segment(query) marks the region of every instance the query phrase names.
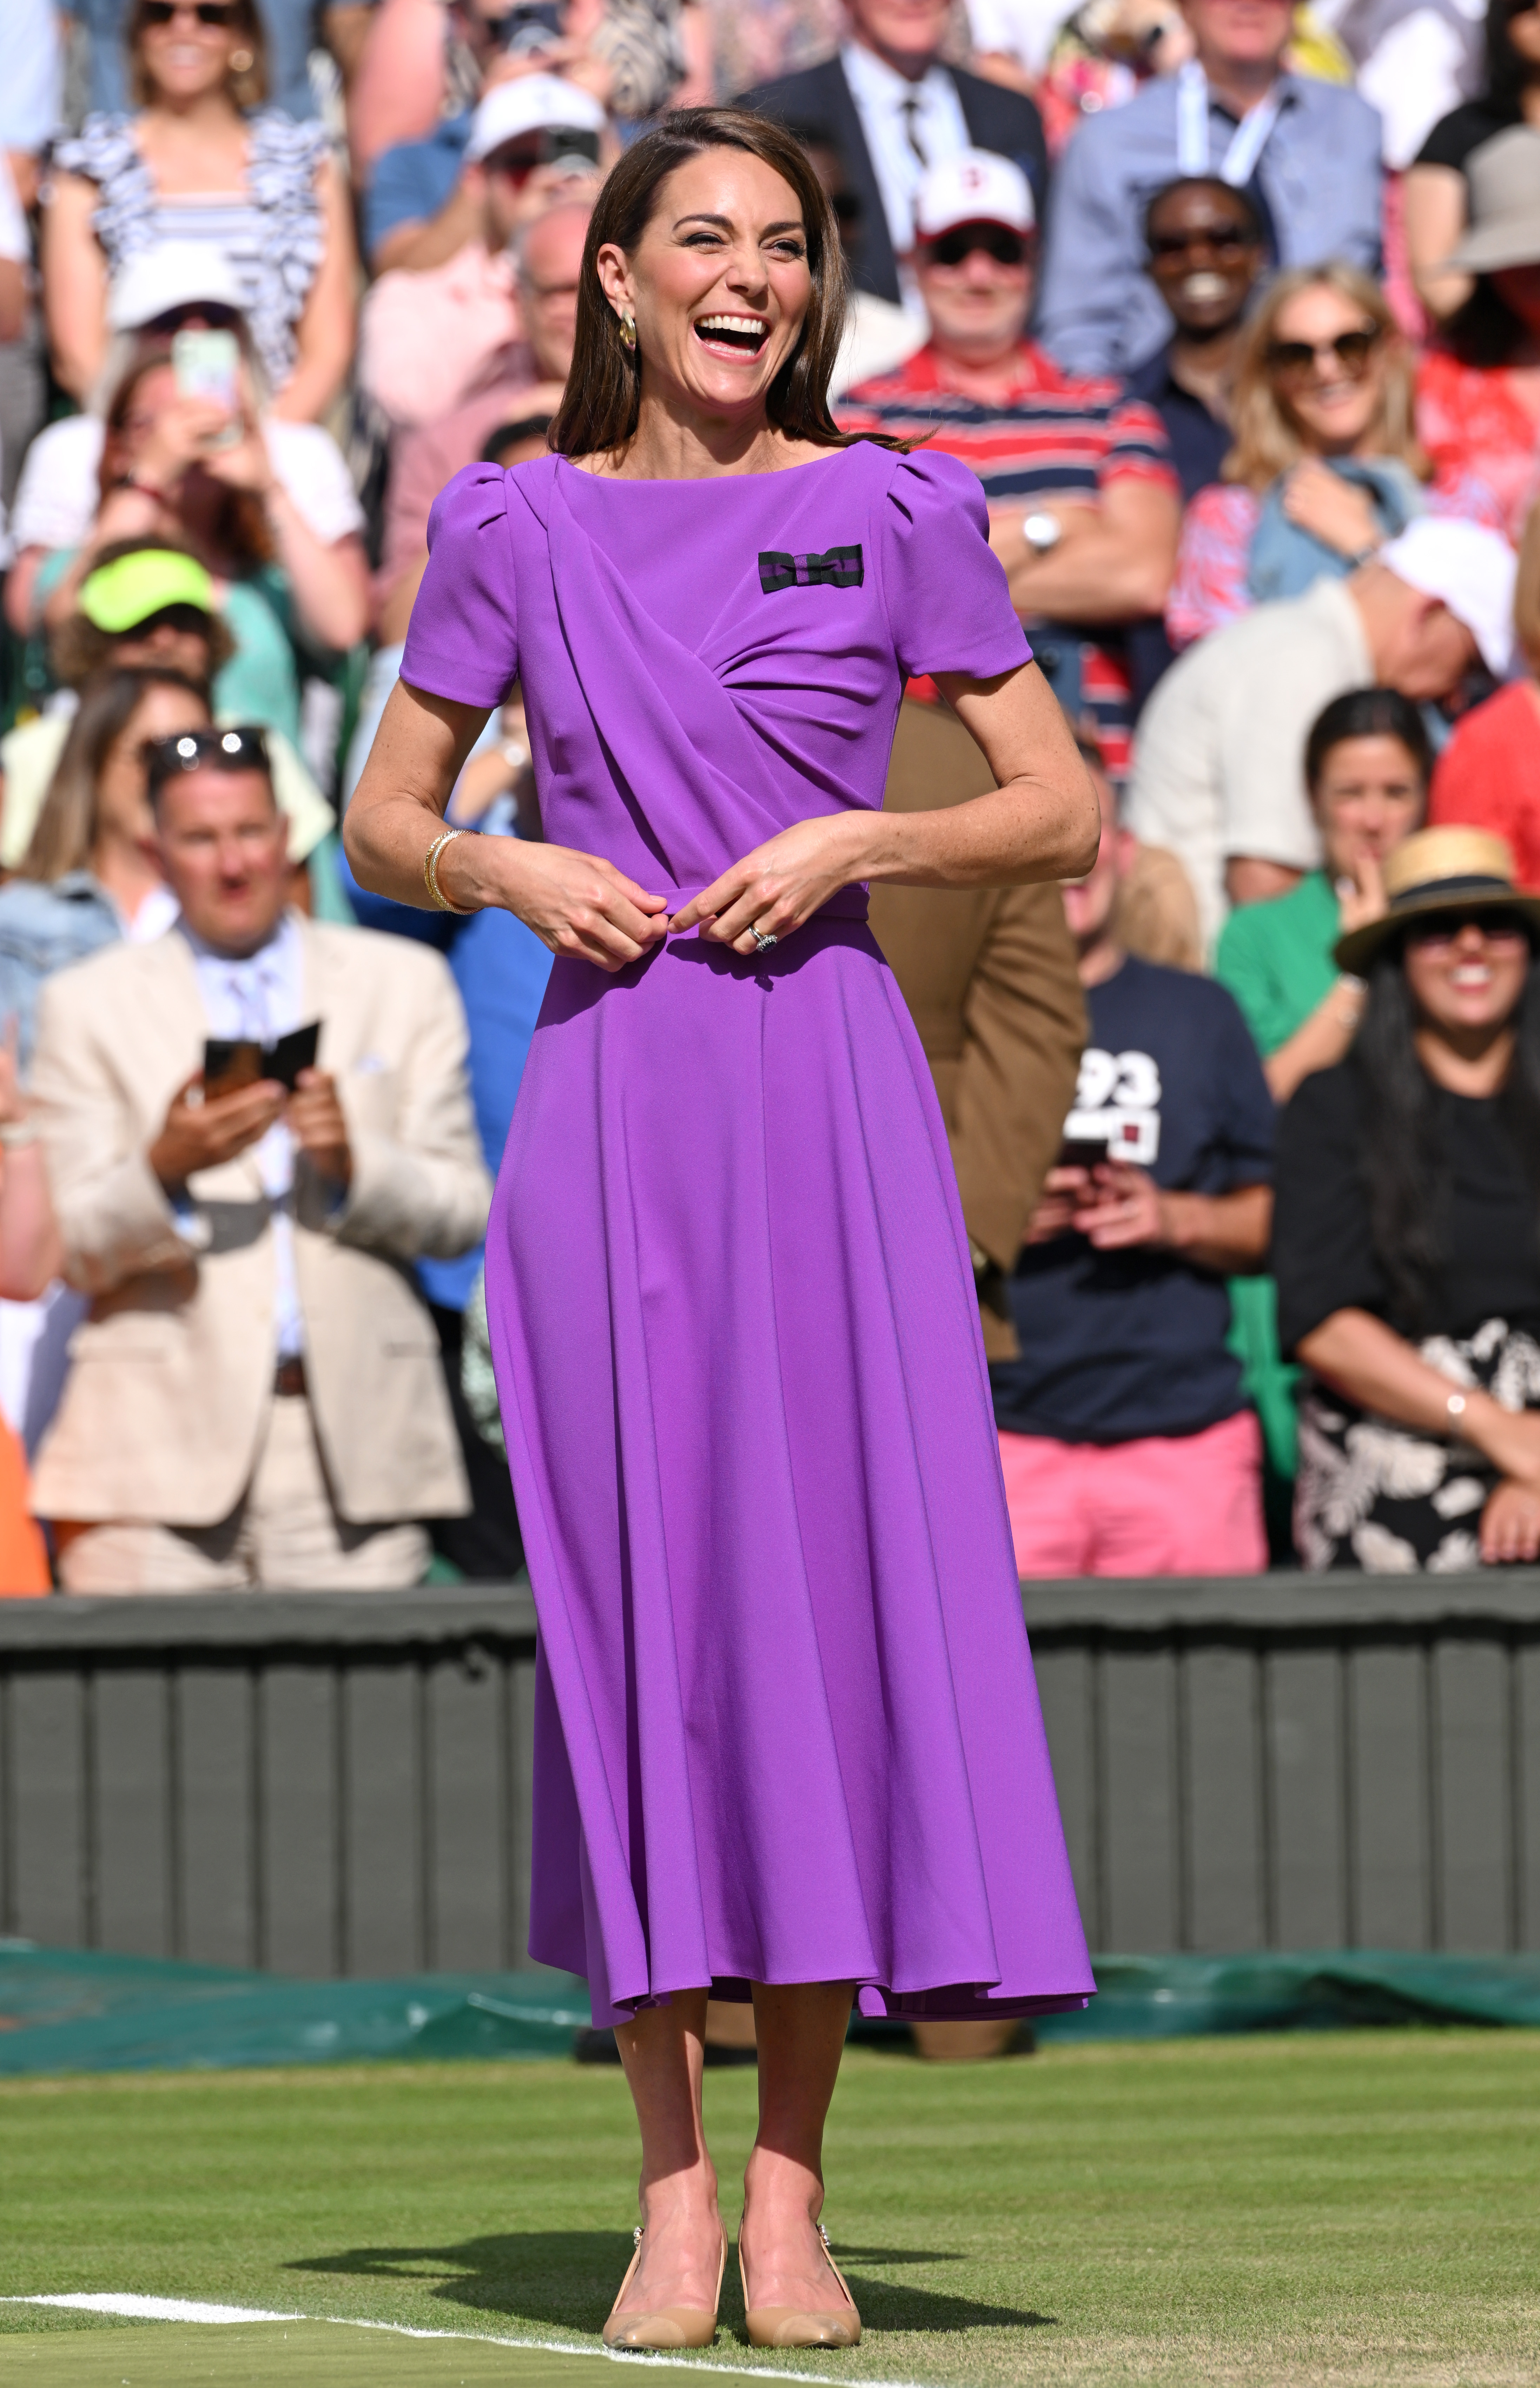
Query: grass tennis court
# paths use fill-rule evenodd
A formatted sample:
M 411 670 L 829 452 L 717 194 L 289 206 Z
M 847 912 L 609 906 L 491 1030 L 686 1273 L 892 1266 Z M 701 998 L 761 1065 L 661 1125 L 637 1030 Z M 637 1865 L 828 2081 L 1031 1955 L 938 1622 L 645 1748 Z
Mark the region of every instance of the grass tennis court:
M 925 2067 L 901 2054 L 851 2051 L 833 2111 L 829 2225 L 868 2324 L 864 2345 L 849 2356 L 758 2356 L 732 2333 L 742 2311 L 731 2265 L 716 2353 L 684 2361 L 874 2382 L 1534 2382 L 1540 2375 L 1540 2033 L 1366 2030 L 1358 2033 L 1065 2047 L 986 2067 Z M 6 2295 L 121 2291 L 213 2301 L 310 2318 L 215 2329 L 0 2304 L 0 2375 L 22 2388 L 268 2388 L 292 2380 L 334 2388 L 501 2382 L 507 2388 L 592 2388 L 602 2361 L 325 2327 L 337 2317 L 493 2338 L 593 2345 L 629 2252 L 634 2137 L 624 2084 L 616 2071 L 528 2062 L 23 2080 L 0 2087 L 0 2288 Z M 707 2076 L 708 2120 L 730 2182 L 753 2129 L 753 2073 Z

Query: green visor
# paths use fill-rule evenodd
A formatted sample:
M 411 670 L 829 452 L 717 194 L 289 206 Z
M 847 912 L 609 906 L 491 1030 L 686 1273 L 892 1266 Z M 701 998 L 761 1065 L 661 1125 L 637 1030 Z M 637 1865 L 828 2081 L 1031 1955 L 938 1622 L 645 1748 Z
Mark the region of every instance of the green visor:
M 80 610 L 95 628 L 112 636 L 127 631 L 167 608 L 177 605 L 189 606 L 211 617 L 217 613 L 212 582 L 205 567 L 192 557 L 172 550 L 143 550 L 121 557 L 87 575 L 79 593 Z

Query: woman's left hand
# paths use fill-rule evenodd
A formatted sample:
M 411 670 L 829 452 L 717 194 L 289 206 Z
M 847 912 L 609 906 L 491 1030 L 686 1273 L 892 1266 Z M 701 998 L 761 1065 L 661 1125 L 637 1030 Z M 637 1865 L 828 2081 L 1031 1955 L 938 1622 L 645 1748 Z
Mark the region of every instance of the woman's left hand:
M 703 939 L 725 946 L 746 957 L 757 952 L 755 932 L 783 940 L 799 927 L 830 897 L 863 876 L 862 855 L 872 816 L 854 810 L 800 821 L 753 850 L 672 917 L 670 935 L 699 926 Z
M 1381 541 L 1381 528 L 1369 491 L 1340 476 L 1319 459 L 1307 458 L 1290 469 L 1285 487 L 1282 507 L 1288 519 L 1344 557 L 1356 558 Z
M 1532 1563 L 1540 1556 L 1540 1491 L 1508 1479 L 1499 1483 L 1488 1498 L 1482 1514 L 1480 1532 L 1482 1560 L 1484 1564 Z

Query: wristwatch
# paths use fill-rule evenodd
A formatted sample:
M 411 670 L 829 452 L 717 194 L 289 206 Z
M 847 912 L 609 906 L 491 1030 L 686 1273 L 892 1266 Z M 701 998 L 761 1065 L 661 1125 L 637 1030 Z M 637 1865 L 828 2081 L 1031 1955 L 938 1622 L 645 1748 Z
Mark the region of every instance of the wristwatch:
M 1033 510 L 1023 518 L 1022 530 L 1026 544 L 1039 556 L 1048 554 L 1062 540 L 1063 526 L 1057 517 L 1047 512 Z

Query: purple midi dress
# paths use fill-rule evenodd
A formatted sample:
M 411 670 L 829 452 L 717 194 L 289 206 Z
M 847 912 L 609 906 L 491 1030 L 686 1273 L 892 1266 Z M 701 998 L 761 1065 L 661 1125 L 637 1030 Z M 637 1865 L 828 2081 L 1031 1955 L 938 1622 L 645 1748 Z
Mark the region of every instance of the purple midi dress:
M 984 2017 L 1082 2005 L 1092 1989 L 1022 1617 L 968 1250 L 944 1127 L 923 1048 L 851 888 L 766 957 L 745 959 L 686 934 L 617 974 L 558 958 L 518 1093 L 487 1240 L 488 1306 L 508 1450 L 539 1617 L 530 1954 L 587 1976 L 596 2021 L 615 2021 L 682 1988 L 852 1979 L 866 2013 Z M 903 679 L 935 670 L 994 676 L 1026 659 L 974 477 L 952 459 L 859 445 L 776 474 L 683 481 L 599 480 L 562 459 L 461 472 L 437 502 L 401 675 L 421 691 L 490 708 L 520 679 L 546 836 L 608 859 L 676 908 L 772 832 L 805 817 L 881 805 Z

